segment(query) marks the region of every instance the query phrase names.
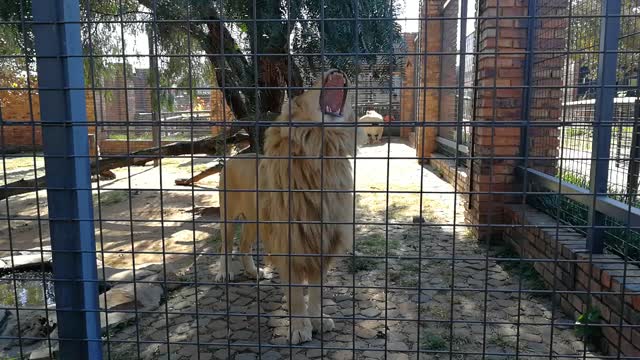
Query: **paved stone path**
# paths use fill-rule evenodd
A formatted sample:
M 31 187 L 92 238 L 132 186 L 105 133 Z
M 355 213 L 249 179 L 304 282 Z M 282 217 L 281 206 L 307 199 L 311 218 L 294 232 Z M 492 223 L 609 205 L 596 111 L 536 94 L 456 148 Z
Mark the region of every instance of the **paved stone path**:
M 113 360 L 135 358 L 137 354 L 146 359 L 312 359 L 316 358 L 345 359 L 415 359 L 419 350 L 421 359 L 482 359 L 498 359 L 533 358 L 534 354 L 559 358 L 583 354 L 584 344 L 575 337 L 568 318 L 552 305 L 551 298 L 546 295 L 519 293 L 519 289 L 533 289 L 536 278 L 521 278 L 505 263 L 484 259 L 506 251 L 502 247 L 482 245 L 470 238 L 462 224 L 463 207 L 455 205 L 451 187 L 428 170 L 421 170 L 414 160 L 391 159 L 389 171 L 391 190 L 419 188 L 422 179 L 424 191 L 441 192 L 424 194 L 422 203 L 424 223 L 421 227 L 411 223 L 420 213 L 419 197 L 406 194 L 359 194 L 357 221 L 385 223 L 389 225 L 358 225 L 356 231 L 356 261 L 342 259 L 329 273 L 324 292 L 324 313 L 335 318 L 336 330 L 315 336 L 313 341 L 293 348 L 288 347 L 285 337 L 288 323 L 276 274 L 258 284 L 245 277 L 235 278 L 242 284 L 228 286 L 210 283 L 217 270 L 216 258 L 200 256 L 190 270 L 181 275 L 181 279 L 194 282 L 196 273 L 199 285 L 186 286 L 170 293 L 166 303 L 153 314 L 140 314 L 138 322 L 109 332 L 110 346 L 105 348 Z M 386 160 L 366 160 L 367 156 L 385 156 L 388 149 L 386 145 L 363 148 L 356 170 L 358 190 L 384 190 L 387 176 Z M 412 156 L 414 151 L 403 144 L 392 144 L 391 156 Z M 139 346 L 119 341 L 142 341 Z M 563 325 L 550 326 L 552 320 Z

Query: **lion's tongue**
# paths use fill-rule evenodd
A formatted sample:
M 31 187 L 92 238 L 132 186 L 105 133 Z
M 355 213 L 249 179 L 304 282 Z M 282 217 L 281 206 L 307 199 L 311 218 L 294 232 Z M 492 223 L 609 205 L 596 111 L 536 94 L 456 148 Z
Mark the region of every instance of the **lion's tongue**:
M 344 88 L 345 82 L 343 76 L 337 74 L 333 74 L 328 77 L 325 83 L 320 105 L 323 112 L 331 114 L 338 114 L 341 112 L 344 98 Z

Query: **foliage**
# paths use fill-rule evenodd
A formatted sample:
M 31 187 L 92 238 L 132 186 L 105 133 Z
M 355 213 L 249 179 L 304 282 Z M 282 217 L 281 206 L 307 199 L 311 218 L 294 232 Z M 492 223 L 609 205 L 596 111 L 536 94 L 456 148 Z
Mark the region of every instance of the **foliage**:
M 378 267 L 379 263 L 376 259 L 371 258 L 359 257 L 354 257 L 346 260 L 347 262 L 347 269 L 349 273 L 356 273 L 362 271 L 372 271 Z
M 441 351 L 446 350 L 448 347 L 447 341 L 440 335 L 434 332 L 426 330 L 421 334 L 420 346 L 422 350 Z
M 601 328 L 597 326 L 591 326 L 600 322 L 601 316 L 599 309 L 595 308 L 589 308 L 588 310 L 579 316 L 576 322 L 575 332 L 577 336 L 583 338 L 589 342 L 593 341 L 595 337 L 599 336 L 601 332 Z
M 601 23 L 603 19 L 601 6 L 603 2 L 595 0 L 579 0 L 571 3 L 570 46 L 572 60 L 576 61 L 581 66 L 586 66 L 589 70 L 589 79 L 596 79 L 596 75 L 599 57 L 595 52 L 599 51 L 601 30 Z M 623 15 L 636 15 L 620 17 L 620 35 L 618 43 L 618 82 L 631 74 L 636 74 L 639 70 L 637 65 L 640 60 L 640 28 L 637 22 L 637 17 L 640 13 L 640 6 L 636 0 L 622 0 L 621 8 Z
M 384 256 L 388 248 L 389 255 L 393 254 L 399 249 L 400 245 L 399 241 L 396 239 L 387 239 L 383 234 L 377 233 L 373 233 L 362 237 L 356 241 L 356 250 L 362 252 L 366 256 Z
M 156 76 L 160 87 L 209 87 L 213 81 L 225 88 L 224 95 L 237 119 L 246 117 L 253 113 L 279 112 L 284 100 L 284 91 L 277 89 L 255 90 L 256 86 L 267 87 L 301 86 L 311 80 L 324 68 L 339 67 L 352 76 L 362 64 L 375 64 L 375 74 L 381 77 L 389 76 L 396 65 L 396 57 L 367 55 L 371 53 L 393 52 L 393 46 L 401 43 L 400 29 L 393 19 L 399 7 L 385 0 L 287 0 L 237 0 L 233 1 L 191 0 L 81 0 L 82 36 L 85 55 L 93 55 L 85 60 L 85 73 L 88 84 L 100 86 L 105 77 L 112 76 L 112 63 L 122 63 L 124 46 L 137 36 L 148 34 L 157 56 L 158 76 L 152 70 L 151 85 L 156 84 Z M 0 55 L 9 52 L 27 55 L 24 59 L 33 70 L 33 36 L 28 28 L 13 24 L 0 28 Z M 0 21 L 30 20 L 30 2 L 22 0 L 9 0 L 0 8 Z M 161 93 L 164 101 L 171 102 L 170 92 Z M 18 68 L 25 66 L 18 59 L 12 66 Z M 362 54 L 357 61 L 352 54 Z M 356 15 L 363 20 L 354 21 Z M 322 18 L 335 20 L 317 21 Z M 310 53 L 314 56 L 298 56 Z
M 584 205 L 564 196 L 557 194 L 537 194 L 528 196 L 528 201 L 531 205 L 540 210 L 555 218 L 560 222 L 564 224 L 576 226 L 575 231 L 585 233 L 589 218 L 588 208 Z M 636 260 L 640 259 L 640 232 L 636 230 L 626 228 L 625 222 L 609 217 L 605 217 L 604 230 L 604 241 L 606 249 L 611 252 L 619 255 L 624 258 L 632 260 Z M 614 188 L 610 187 L 607 191 L 608 197 L 628 204 L 631 200 L 631 206 L 636 207 L 640 207 L 640 203 L 637 196 L 631 196 Z M 569 172 L 565 172 L 562 176 L 562 180 L 583 188 L 589 188 L 589 179 L 585 176 Z

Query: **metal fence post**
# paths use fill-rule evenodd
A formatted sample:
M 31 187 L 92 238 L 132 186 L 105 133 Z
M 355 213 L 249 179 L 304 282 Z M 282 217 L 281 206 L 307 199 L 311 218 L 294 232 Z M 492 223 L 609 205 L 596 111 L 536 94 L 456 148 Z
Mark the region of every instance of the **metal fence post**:
M 60 349 L 58 359 L 102 359 L 98 296 L 98 291 L 90 172 L 87 118 L 85 99 L 79 0 L 33 0 L 34 33 L 39 86 L 43 144 L 47 181 L 48 203 L 57 316 Z
M 521 162 L 524 167 L 529 167 L 528 161 L 529 135 L 529 127 L 531 124 L 531 106 L 535 89 L 532 87 L 536 45 L 535 35 L 537 28 L 537 0 L 529 0 L 527 8 L 528 17 L 527 22 L 527 45 L 524 70 L 524 78 L 523 83 L 525 87 L 523 93 L 522 119 L 525 123 L 520 129 L 521 140 L 519 154 L 520 152 Z
M 631 139 L 629 167 L 627 178 L 627 191 L 630 202 L 634 203 L 638 188 L 638 183 L 640 171 L 640 152 L 638 148 L 640 145 L 639 136 L 640 138 L 640 100 L 636 99 L 634 103 L 632 134 L 632 139 Z
M 592 147 L 592 157 L 590 171 L 590 191 L 594 197 L 606 195 L 608 188 L 608 180 L 610 152 L 614 110 L 614 99 L 616 94 L 617 50 L 620 31 L 620 24 L 621 2 L 617 0 L 603 0 L 601 14 L 601 25 L 598 74 L 594 115 Z M 587 241 L 587 247 L 593 253 L 602 253 L 604 248 L 603 233 L 604 215 L 595 211 L 595 202 L 589 208 L 589 227 Z

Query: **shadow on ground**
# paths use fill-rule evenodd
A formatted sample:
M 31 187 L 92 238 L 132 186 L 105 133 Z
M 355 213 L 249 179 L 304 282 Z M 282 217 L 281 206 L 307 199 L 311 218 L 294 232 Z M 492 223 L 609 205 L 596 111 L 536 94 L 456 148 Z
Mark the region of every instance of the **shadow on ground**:
M 176 269 L 184 286 L 167 294 L 166 302 L 153 312 L 138 313 L 137 318 L 108 332 L 105 337 L 104 353 L 112 359 L 146 358 L 199 359 L 278 359 L 282 358 L 379 359 L 414 359 L 419 350 L 421 358 L 462 359 L 505 359 L 538 355 L 571 356 L 581 355 L 585 345 L 575 337 L 569 325 L 551 327 L 551 323 L 570 323 L 548 297 L 526 291 L 540 289 L 535 279 L 519 276 L 513 267 L 492 258 L 506 251 L 499 247 L 488 248 L 469 237 L 463 222 L 463 209 L 452 188 L 427 168 L 422 168 L 413 160 L 403 158 L 414 156 L 415 151 L 401 142 L 362 147 L 355 167 L 357 196 L 355 254 L 336 262 L 325 283 L 323 312 L 336 320 L 335 331 L 316 335 L 312 341 L 293 348 L 287 346 L 288 317 L 282 303 L 283 293 L 277 275 L 259 282 L 241 276 L 232 284 L 211 283 L 217 271 L 216 258 L 219 230 L 212 218 L 199 216 L 189 212 L 195 205 L 217 205 L 216 180 L 212 177 L 202 184 L 204 191 L 186 191 L 173 187 L 173 177 L 184 177 L 184 163 L 164 171 L 160 196 L 160 177 L 156 170 L 132 178 L 130 196 L 128 179 L 110 185 L 109 195 L 102 199 L 101 221 L 96 224 L 98 246 L 106 251 L 104 262 L 114 267 L 131 268 L 133 258 L 136 264 L 165 262 Z M 34 231 L 28 231 L 12 237 L 21 246 L 36 246 L 40 240 Z M 12 199 L 16 208 L 28 214 L 33 198 Z

